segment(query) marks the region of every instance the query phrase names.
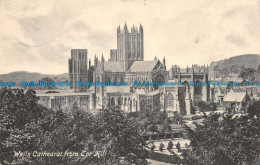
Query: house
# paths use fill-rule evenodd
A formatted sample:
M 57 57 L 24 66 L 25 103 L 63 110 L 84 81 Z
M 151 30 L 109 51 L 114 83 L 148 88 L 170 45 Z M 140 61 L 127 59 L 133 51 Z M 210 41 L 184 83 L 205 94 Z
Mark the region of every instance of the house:
M 248 94 L 246 93 L 248 92 L 235 92 L 232 90 L 224 97 L 223 104 L 225 106 L 226 110 L 230 110 L 232 112 L 239 112 L 244 111 L 245 113 L 245 108 L 247 107 L 250 100 L 250 98 Z

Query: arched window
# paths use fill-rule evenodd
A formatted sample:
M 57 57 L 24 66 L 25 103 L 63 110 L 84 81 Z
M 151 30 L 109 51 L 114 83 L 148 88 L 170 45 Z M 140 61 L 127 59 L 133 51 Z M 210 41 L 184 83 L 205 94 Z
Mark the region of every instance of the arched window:
M 127 100 L 125 96 L 124 101 L 124 106 L 126 106 L 126 105 Z
M 106 82 L 110 82 L 110 78 L 108 77 L 106 77 Z
M 116 79 L 118 79 L 116 75 L 114 78 L 114 81 L 112 82 L 117 82 L 118 80 Z
M 164 78 L 162 74 L 159 74 L 155 76 L 152 81 L 158 82 L 159 83 L 164 82 Z M 153 86 L 156 91 L 158 89 L 158 85 L 154 84 Z
M 111 101 L 111 106 L 115 106 L 115 100 L 112 96 Z
M 128 99 L 128 104 L 130 104 L 130 96 Z
M 202 90 L 200 85 L 196 85 L 198 86 L 195 86 L 195 94 L 201 94 L 201 92 Z M 197 81 L 195 81 L 199 84 L 201 82 Z
M 168 93 L 166 97 L 166 108 L 173 107 L 174 103 L 174 98 L 172 94 L 170 93 Z
M 118 104 L 120 107 L 121 103 L 121 96 L 119 96 L 118 99 Z
M 189 86 L 189 83 L 186 81 L 183 82 L 184 86 Z

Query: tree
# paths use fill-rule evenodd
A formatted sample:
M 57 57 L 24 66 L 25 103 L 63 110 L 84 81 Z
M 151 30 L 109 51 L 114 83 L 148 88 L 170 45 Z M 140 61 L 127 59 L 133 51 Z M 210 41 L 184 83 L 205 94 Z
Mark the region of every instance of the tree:
M 253 116 L 258 117 L 256 118 L 260 120 L 260 101 L 255 101 L 249 106 L 248 111 L 248 113 L 251 118 L 255 117 Z
M 203 113 L 207 111 L 215 111 L 217 107 L 216 104 L 212 103 L 204 102 L 206 101 L 199 101 L 198 104 L 198 106 Z
M 174 115 L 172 121 L 176 124 L 181 124 L 183 121 L 182 115 L 178 112 L 176 111 L 175 110 Z
M 250 75 L 254 73 L 255 71 L 255 69 L 251 68 L 243 68 L 239 74 L 238 78 L 239 77 L 243 79 L 248 79 L 248 75 Z
M 188 136 L 191 142 L 190 143 L 191 148 L 183 152 L 184 161 L 188 164 L 214 164 L 218 165 L 227 164 L 231 165 L 240 164 L 251 164 L 255 165 L 260 163 L 259 160 L 260 147 L 259 149 L 260 141 L 260 137 L 259 130 L 260 123 L 258 119 L 249 115 L 235 117 L 231 114 L 226 113 L 221 115 L 216 113 L 212 113 L 211 115 L 207 116 L 202 125 L 196 124 L 197 129 L 193 130 L 188 127 L 187 126 Z
M 173 144 L 172 140 L 168 143 L 167 150 L 171 150 L 173 148 Z
M 97 115 L 95 119 L 96 120 L 95 124 L 96 128 L 93 135 L 93 139 L 96 145 L 99 145 L 108 151 L 107 156 L 107 161 L 114 163 L 118 162 L 120 157 L 123 157 L 132 163 L 141 162 L 145 165 L 147 163 L 145 159 L 147 155 L 147 153 L 144 147 L 146 145 L 146 141 L 144 139 L 140 134 L 141 133 L 141 129 L 135 125 L 133 121 L 124 116 L 123 112 L 120 110 L 112 110 L 108 109 L 104 110 Z M 131 157 L 131 160 L 127 158 Z M 135 155 L 134 157 L 130 155 Z
M 181 150 L 179 141 L 176 145 L 176 149 L 178 150 L 179 153 Z
M 159 131 L 161 132 L 166 130 L 170 130 L 169 124 L 169 120 L 166 112 L 159 112 L 141 111 L 140 113 L 139 111 L 137 115 L 133 115 L 131 114 L 127 116 L 131 116 L 135 122 L 134 123 L 135 125 L 139 127 L 140 126 L 146 131 L 158 132 Z M 163 129 L 158 130 L 158 125 L 162 125 L 163 127 Z
M 38 104 L 37 99 L 33 90 L 29 90 L 25 93 L 20 89 L 1 88 L 0 91 L 0 142 L 0 164 L 53 164 L 57 165 L 70 164 L 114 164 L 119 163 L 120 157 L 124 157 L 126 161 L 132 164 L 147 164 L 145 159 L 147 153 L 144 147 L 146 143 L 142 136 L 140 135 L 141 129 L 135 125 L 133 121 L 127 118 L 121 111 L 115 110 L 104 110 L 95 116 L 86 112 L 74 105 L 70 113 L 66 113 L 60 108 L 53 110 L 48 109 Z M 14 153 L 20 151 L 26 151 L 30 152 L 37 151 L 64 152 L 68 151 L 77 152 L 87 152 L 96 153 L 102 151 L 107 153 L 100 158 L 95 156 L 85 157 L 36 157 L 15 157 Z
M 22 89 L 18 89 L 2 88 L 0 91 L 0 125 L 1 123 L 0 132 L 0 142 L 1 140 L 0 149 L 0 163 L 3 164 L 3 162 L 9 163 L 16 162 L 23 164 L 29 163 L 31 160 L 26 157 L 23 159 L 13 158 L 14 151 L 33 151 L 39 148 L 39 139 L 41 136 L 41 130 L 39 126 L 41 124 L 41 120 L 45 117 L 47 110 L 46 108 L 42 106 L 37 104 L 37 100 L 35 95 L 35 91 L 30 89 L 25 94 Z
M 162 143 L 160 143 L 159 149 L 162 153 L 164 146 L 164 144 Z
M 51 78 L 49 77 L 48 77 L 44 77 L 44 79 L 43 77 L 41 81 L 44 82 L 50 83 L 55 81 Z M 43 85 L 39 88 L 42 89 L 55 89 L 58 87 L 54 86 L 45 86 Z

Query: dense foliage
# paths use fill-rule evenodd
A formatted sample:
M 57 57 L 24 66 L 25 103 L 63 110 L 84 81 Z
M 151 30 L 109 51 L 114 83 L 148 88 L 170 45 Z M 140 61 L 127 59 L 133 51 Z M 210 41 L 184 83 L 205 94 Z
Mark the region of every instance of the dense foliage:
M 260 150 L 260 122 L 259 118 L 260 106 L 260 100 L 249 107 L 249 115 L 244 115 L 240 116 L 236 115 L 226 114 L 221 115 L 216 113 L 213 113 L 207 117 L 204 121 L 202 125 L 196 125 L 198 129 L 194 130 L 190 129 L 187 127 L 189 139 L 191 140 L 191 148 L 187 150 L 183 153 L 185 161 L 189 164 L 204 164 L 229 165 L 242 164 L 255 165 L 260 164 L 259 156 Z
M 156 111 L 151 112 L 149 111 L 140 111 L 142 112 L 132 113 L 134 114 L 129 114 L 129 117 L 132 118 L 135 123 L 136 126 L 140 126 L 143 131 L 159 132 L 163 132 L 169 130 L 170 130 L 169 122 L 170 122 L 166 112 Z
M 88 164 L 121 164 L 122 160 L 126 164 L 146 164 L 146 151 L 143 147 L 146 143 L 140 135 L 140 129 L 120 111 L 116 110 L 103 110 L 95 116 L 80 109 L 76 105 L 72 108 L 70 113 L 64 113 L 63 109 L 50 110 L 36 103 L 37 99 L 33 90 L 29 90 L 25 93 L 20 89 L 1 88 L 0 93 L 0 164 L 52 164 L 58 165 L 69 164 L 73 165 Z M 15 156 L 15 152 L 25 152 L 44 151 L 48 152 L 77 153 L 92 153 L 88 156 L 83 156 L 43 157 L 35 157 L 31 155 L 27 156 Z M 105 151 L 103 155 L 98 156 L 97 153 Z
M 199 101 L 198 103 L 198 107 L 199 107 L 201 112 L 211 111 L 215 111 L 217 107 L 216 104 L 209 102 L 211 103 L 203 101 Z

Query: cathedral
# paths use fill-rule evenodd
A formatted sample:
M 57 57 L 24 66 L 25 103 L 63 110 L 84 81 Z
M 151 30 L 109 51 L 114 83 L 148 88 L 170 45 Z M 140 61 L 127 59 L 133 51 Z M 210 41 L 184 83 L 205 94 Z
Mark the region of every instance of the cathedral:
M 161 61 L 155 57 L 153 61 L 144 61 L 144 32 L 142 24 L 138 27 L 132 26 L 129 30 L 126 23 L 122 29 L 120 25 L 117 29 L 117 48 L 110 50 L 110 58 L 106 61 L 102 53 L 100 60 L 95 54 L 93 66 L 88 58 L 88 53 L 87 49 L 75 49 L 71 50 L 71 57 L 68 61 L 69 78 L 71 83 L 70 90 L 54 91 L 43 93 L 38 93 L 39 102 L 51 108 L 58 106 L 69 109 L 76 103 L 80 108 L 89 109 L 118 108 L 126 112 L 149 111 L 165 111 L 172 112 L 176 111 L 182 114 L 187 115 L 191 114 L 192 106 L 196 106 L 199 101 L 209 101 L 210 97 L 209 86 L 200 86 L 194 87 L 189 84 L 190 81 L 197 82 L 208 82 L 208 68 L 204 67 L 196 71 L 192 66 L 191 68 L 181 69 L 175 66 L 166 71 L 166 62 L 165 58 Z M 83 82 L 92 82 L 90 83 L 101 82 L 117 83 L 124 82 L 128 85 L 116 86 L 109 86 L 93 85 L 87 86 L 83 85 L 79 85 L 78 81 Z M 159 86 L 151 82 L 162 83 L 182 82 L 183 85 L 171 86 Z M 153 85 L 135 85 L 136 82 L 145 82 Z

